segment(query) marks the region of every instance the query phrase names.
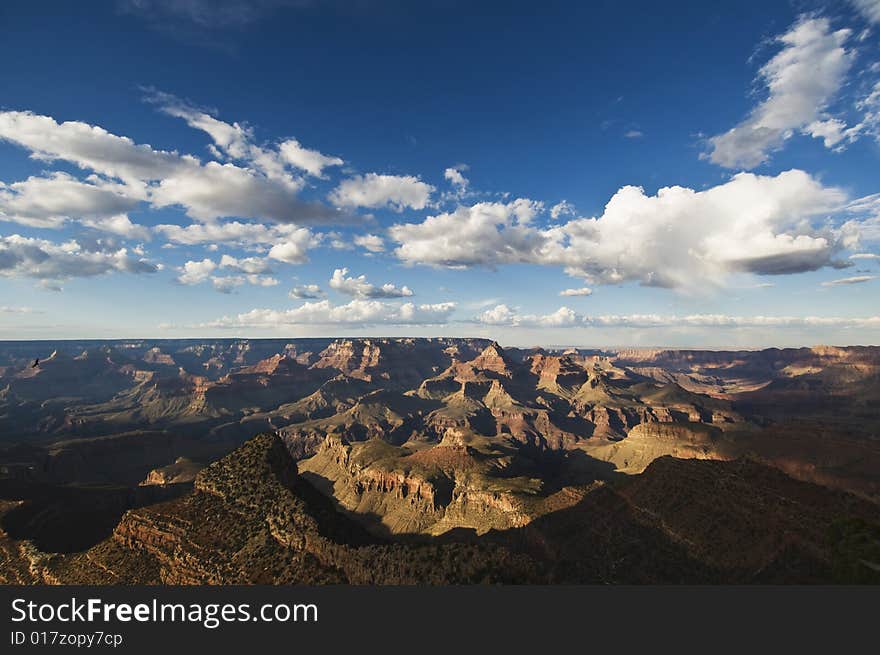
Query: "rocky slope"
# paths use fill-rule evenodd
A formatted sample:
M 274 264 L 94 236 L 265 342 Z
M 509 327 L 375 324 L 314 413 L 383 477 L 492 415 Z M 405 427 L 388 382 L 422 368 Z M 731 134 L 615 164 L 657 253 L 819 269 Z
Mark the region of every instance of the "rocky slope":
M 536 516 L 525 525 L 493 529 L 483 534 L 461 528 L 438 537 L 391 541 L 372 536 L 332 506 L 301 476 L 280 437 L 264 433 L 197 474 L 194 490 L 179 498 L 125 511 L 108 536 L 82 552 L 54 553 L 9 530 L 9 517 L 33 501 L 0 500 L 0 582 L 12 584 L 226 584 L 281 583 L 422 584 L 475 583 L 779 583 L 880 582 L 875 569 L 880 553 L 871 540 L 880 529 L 880 507 L 852 495 L 793 480 L 776 470 L 745 459 L 727 462 L 659 457 L 641 474 L 556 491 L 534 508 Z M 395 480 L 429 509 L 439 503 L 420 477 Z M 437 467 L 452 467 L 469 453 L 452 449 Z M 378 486 L 392 482 L 373 478 Z
M 326 506 L 326 501 L 298 479 L 294 464 L 279 438 L 272 434 L 259 436 L 197 475 L 194 492 L 180 499 L 125 512 L 111 536 L 80 554 L 52 554 L 39 550 L 30 542 L 14 542 L 8 534 L 0 535 L 0 556 L 4 557 L 3 583 L 93 584 L 200 584 L 281 583 L 425 584 L 535 581 L 529 559 L 503 548 L 464 544 L 389 544 L 376 541 Z
M 0 478 L 50 485 L 167 486 L 192 480 L 198 468 L 174 463 L 215 461 L 259 433 L 277 433 L 302 473 L 344 515 L 379 536 L 446 535 L 464 529 L 482 534 L 520 529 L 537 521 L 571 489 L 639 474 L 662 456 L 722 461 L 745 457 L 777 468 L 795 477 L 880 499 L 880 347 L 818 348 L 735 352 L 508 349 L 484 339 L 372 339 L 149 341 L 0 344 Z

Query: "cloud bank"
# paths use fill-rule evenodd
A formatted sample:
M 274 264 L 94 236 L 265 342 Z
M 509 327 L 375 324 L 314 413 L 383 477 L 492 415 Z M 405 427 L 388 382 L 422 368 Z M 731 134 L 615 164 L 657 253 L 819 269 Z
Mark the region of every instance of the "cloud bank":
M 625 186 L 610 199 L 601 217 L 577 218 L 543 229 L 532 224 L 541 207 L 523 198 L 509 203 L 482 203 L 431 216 L 420 223 L 396 224 L 388 232 L 399 245 L 394 252 L 404 263 L 457 268 L 522 263 L 564 267 L 568 274 L 598 284 L 637 282 L 645 285 L 696 291 L 722 285 L 732 273 L 743 272 L 766 275 L 798 273 L 841 264 L 833 258 L 839 250 L 858 241 L 858 224 L 850 222 L 836 228 L 826 219 L 844 205 L 847 196 L 843 190 L 825 186 L 803 171 L 791 170 L 771 177 L 742 172 L 723 184 L 700 191 L 679 186 L 662 188 L 652 197 L 639 187 Z

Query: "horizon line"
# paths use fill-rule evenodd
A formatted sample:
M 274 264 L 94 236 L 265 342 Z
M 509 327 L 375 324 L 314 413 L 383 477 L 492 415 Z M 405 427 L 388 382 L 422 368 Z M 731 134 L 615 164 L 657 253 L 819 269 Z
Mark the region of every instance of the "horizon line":
M 18 344 L 27 343 L 126 342 L 140 341 L 171 342 L 190 341 L 194 342 L 213 341 L 302 341 L 379 340 L 402 341 L 407 340 L 424 341 L 441 339 L 487 341 L 495 343 L 504 349 L 513 348 L 522 350 L 539 349 L 569 349 L 607 351 L 631 350 L 710 351 L 718 352 L 813 349 L 826 348 L 880 348 L 880 344 L 844 344 L 818 343 L 789 346 L 774 345 L 752 346 L 733 345 L 725 346 L 627 345 L 623 344 L 593 345 L 558 344 L 506 345 L 498 339 L 482 336 L 394 336 L 370 335 L 368 336 L 307 336 L 249 337 L 243 336 L 205 337 L 66 337 L 35 339 L 25 338 L 0 339 L 0 344 L 14 343 Z

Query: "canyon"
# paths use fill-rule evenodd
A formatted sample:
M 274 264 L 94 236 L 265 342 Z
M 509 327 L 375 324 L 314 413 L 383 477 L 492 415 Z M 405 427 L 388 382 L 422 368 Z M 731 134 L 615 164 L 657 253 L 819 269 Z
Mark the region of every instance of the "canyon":
M 0 342 L 0 577 L 6 583 L 354 583 L 361 584 L 513 582 L 792 582 L 869 581 L 876 577 L 880 490 L 880 347 L 841 347 L 724 351 L 646 349 L 506 348 L 491 340 L 458 338 L 357 338 L 349 339 Z

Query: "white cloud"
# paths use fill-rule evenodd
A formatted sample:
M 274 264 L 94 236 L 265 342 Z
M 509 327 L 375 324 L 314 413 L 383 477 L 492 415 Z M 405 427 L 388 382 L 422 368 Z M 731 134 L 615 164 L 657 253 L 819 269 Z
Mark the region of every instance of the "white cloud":
M 389 208 L 399 212 L 407 208 L 419 210 L 426 207 L 435 188 L 413 176 L 401 176 L 370 173 L 364 175 L 357 175 L 342 181 L 328 196 L 329 200 L 339 207 Z
M 861 276 L 856 276 L 844 278 L 823 282 L 822 286 L 828 287 L 850 285 L 864 283 L 878 278 L 877 276 L 869 275 L 863 275 Z
M 853 200 L 845 207 L 845 211 L 853 218 L 849 222 L 858 226 L 859 242 L 880 242 L 880 192 Z
M 203 131 L 210 136 L 214 144 L 213 152 L 218 155 L 240 160 L 254 161 L 262 159 L 265 154 L 274 155 L 274 153 L 265 153 L 260 147 L 253 143 L 253 133 L 251 129 L 237 122 L 230 124 L 216 118 L 206 111 L 195 107 L 173 95 L 154 90 L 148 90 L 145 100 L 157 105 L 162 112 L 170 116 L 183 119 L 190 127 Z M 273 166 L 263 167 L 263 171 L 273 176 L 283 177 L 283 167 L 276 162 Z
M 452 267 L 479 265 L 494 266 L 498 264 L 539 261 L 543 235 L 528 225 L 538 210 L 538 205 L 526 199 L 518 199 L 510 203 L 481 202 L 469 207 L 460 206 L 454 211 L 431 216 L 418 224 L 399 224 L 391 227 L 388 234 L 401 245 L 395 251 L 398 257 L 407 262 Z
M 331 288 L 343 294 L 361 298 L 392 298 L 409 297 L 414 295 L 413 291 L 406 286 L 399 288 L 389 282 L 379 287 L 368 282 L 365 275 L 355 277 L 347 277 L 348 268 L 336 269 L 328 283 Z
M 880 260 L 880 255 L 873 253 L 858 253 L 850 255 L 849 259 L 860 260 Z
M 270 264 L 264 259 L 254 257 L 238 259 L 224 254 L 219 263 L 207 258 L 200 261 L 188 261 L 180 268 L 181 273 L 177 278 L 178 282 L 185 285 L 195 285 L 210 280 L 217 291 L 229 293 L 236 287 L 246 284 L 265 287 L 279 285 L 279 280 L 259 274 L 270 272 Z M 222 269 L 237 271 L 243 274 L 221 276 L 213 274 Z
M 218 292 L 226 294 L 232 293 L 235 288 L 244 284 L 245 280 L 243 276 L 212 276 L 211 280 L 214 287 Z
M 565 297 L 579 297 L 588 296 L 592 294 L 592 289 L 585 287 L 579 288 L 572 288 L 566 289 L 560 292 L 559 295 Z
M 292 225 L 269 225 L 257 223 L 247 223 L 234 221 L 222 223 L 195 224 L 184 227 L 173 224 L 157 225 L 154 230 L 163 235 L 172 243 L 187 245 L 196 245 L 221 243 L 245 246 L 272 244 L 285 240 L 292 235 L 302 235 L 306 233 L 311 237 L 312 245 L 316 245 L 319 238 L 307 229 Z
M 250 274 L 244 276 L 245 280 L 251 285 L 267 287 L 276 286 L 281 283 L 277 279 L 269 276 L 263 276 Z
M 213 140 L 216 154 L 232 159 L 246 162 L 264 173 L 267 177 L 284 182 L 292 188 L 297 188 L 302 184 L 285 169 L 289 165 L 316 177 L 322 177 L 323 169 L 330 166 L 340 166 L 345 162 L 337 157 L 328 156 L 316 151 L 305 148 L 295 139 L 291 138 L 283 141 L 275 148 L 261 146 L 255 143 L 253 129 L 236 122 L 230 124 L 216 118 L 206 111 L 193 106 L 172 95 L 153 90 L 148 93 L 147 100 L 158 105 L 164 113 L 183 119 L 192 127 L 206 132 Z
M 176 225 L 157 225 L 155 230 L 165 236 L 173 243 L 188 245 L 197 245 L 223 243 L 245 246 L 272 244 L 268 254 L 269 258 L 291 264 L 299 264 L 308 261 L 308 251 L 321 243 L 321 235 L 315 234 L 307 228 L 290 225 L 270 225 L 236 222 L 219 224 L 200 224 L 183 227 Z
M 385 251 L 384 240 L 379 236 L 371 234 L 366 235 L 356 236 L 354 239 L 354 243 L 359 246 L 364 248 L 370 252 L 377 253 Z
M 804 131 L 815 138 L 821 138 L 825 147 L 831 149 L 839 150 L 841 145 L 845 145 L 855 140 L 861 132 L 862 128 L 862 124 L 847 128 L 846 123 L 840 119 L 832 118 L 815 121 L 806 126 Z
M 288 296 L 293 299 L 317 299 L 323 297 L 324 293 L 318 285 L 314 284 L 295 286 L 289 293 Z
M 858 317 L 779 316 L 735 316 L 719 314 L 670 315 L 644 314 L 587 316 L 579 314 L 564 306 L 548 315 L 521 314 L 505 305 L 500 305 L 476 317 L 476 322 L 488 325 L 510 327 L 625 328 L 667 328 L 672 327 L 733 328 L 811 328 L 826 327 L 849 328 L 880 328 L 880 316 Z
M 783 48 L 761 68 L 757 80 L 768 89 L 768 97 L 753 109 L 747 119 L 727 132 L 710 138 L 710 152 L 708 156 L 712 162 L 728 168 L 752 168 L 766 161 L 771 152 L 780 148 L 793 133 L 813 125 L 814 129 L 807 132 L 828 139 L 829 128 L 833 132 L 834 127 L 826 123 L 816 125 L 816 121 L 824 120 L 822 114 L 843 83 L 853 61 L 853 53 L 844 47 L 851 34 L 851 30 L 844 29 L 833 31 L 828 19 L 802 17 L 784 34 L 776 39 Z M 830 142 L 839 143 L 832 134 Z
M 562 200 L 562 201 L 554 205 L 550 209 L 550 216 L 554 221 L 566 216 L 576 216 L 576 209 L 574 205 L 566 200 Z
M 537 325 L 547 327 L 566 327 L 574 324 L 578 319 L 578 314 L 569 308 L 563 306 L 553 313 L 533 318 L 528 316 L 524 317 L 525 322 L 533 321 Z
M 64 160 L 104 175 L 136 183 L 146 180 L 157 180 L 172 174 L 181 169 L 198 165 L 196 160 L 184 158 L 179 153 L 154 150 L 150 145 L 138 145 L 128 137 L 121 137 L 110 133 L 100 127 L 77 121 L 57 122 L 52 117 L 36 115 L 30 112 L 4 111 L 0 113 L 0 139 L 7 140 L 30 150 L 33 158 L 45 161 Z
M 304 171 L 313 176 L 320 178 L 324 177 L 323 172 L 324 168 L 340 166 L 345 163 L 341 158 L 325 155 L 317 151 L 305 148 L 295 139 L 289 139 L 279 144 L 279 152 L 284 161 Z
M 250 257 L 238 259 L 229 255 L 225 254 L 221 258 L 219 265 L 222 268 L 227 268 L 249 274 L 255 274 L 271 272 L 271 266 L 267 260 L 259 257 Z
M 488 310 L 479 315 L 477 321 L 490 325 L 509 325 L 513 324 L 517 316 L 514 310 L 504 304 L 500 304 Z
M 509 203 L 482 203 L 426 218 L 422 223 L 393 225 L 388 232 L 400 245 L 394 252 L 405 263 L 452 267 L 487 266 L 516 263 L 531 263 L 563 267 L 569 274 L 600 284 L 636 281 L 642 284 L 698 291 L 723 284 L 731 273 L 783 274 L 814 270 L 833 263 L 833 254 L 852 241 L 860 223 L 852 220 L 840 229 L 826 224 L 828 214 L 841 208 L 846 199 L 843 190 L 826 187 L 802 171 L 791 170 L 772 177 L 741 173 L 721 185 L 701 191 L 680 187 L 665 187 L 650 197 L 639 187 L 625 186 L 612 197 L 600 218 L 578 218 L 542 230 L 529 224 L 536 210 L 525 199 Z
M 880 23 L 880 0 L 849 0 L 862 14 L 870 23 Z
M 444 170 L 444 178 L 450 182 L 454 186 L 463 190 L 468 186 L 469 182 L 467 178 L 462 173 L 458 168 L 451 167 Z
M 875 316 L 860 318 L 804 316 L 800 317 L 790 316 L 738 316 L 701 314 L 682 316 L 669 315 L 612 315 L 589 317 L 584 317 L 584 324 L 595 327 L 630 327 L 639 328 L 662 327 L 721 327 L 744 328 L 775 328 L 822 327 L 859 328 L 880 327 L 880 316 Z
M 266 162 L 258 162 L 251 168 L 213 161 L 202 164 L 197 157 L 153 149 L 150 145 L 139 145 L 129 138 L 112 134 L 100 127 L 76 121 L 58 123 L 52 117 L 36 115 L 30 112 L 4 111 L 0 113 L 0 138 L 30 150 L 33 158 L 45 161 L 64 160 L 101 175 L 120 180 L 155 207 L 182 206 L 190 217 L 205 222 L 227 217 L 250 218 L 280 222 L 313 223 L 344 222 L 351 219 L 328 207 L 302 201 L 295 195 L 301 184 L 288 175 L 275 174 Z M 235 142 L 233 136 L 228 136 L 230 145 Z
M 515 327 L 573 327 L 583 322 L 583 317 L 567 307 L 561 307 L 551 314 L 541 315 L 528 314 L 522 315 L 505 305 L 501 304 L 480 314 L 477 318 L 477 322 L 489 325 Z
M 249 275 L 217 276 L 211 276 L 211 281 L 215 289 L 222 293 L 230 293 L 236 288 L 245 284 L 249 284 L 254 286 L 267 287 L 277 286 L 280 282 L 274 277 L 251 274 Z
M 151 236 L 149 229 L 142 225 L 132 223 L 126 214 L 115 215 L 115 216 L 87 219 L 81 219 L 81 223 L 86 226 L 109 234 L 114 234 L 129 239 L 150 240 Z M 137 252 L 138 248 L 132 248 L 133 252 Z
M 344 305 L 333 305 L 329 301 L 307 302 L 299 307 L 287 310 L 256 309 L 231 317 L 226 317 L 199 327 L 215 327 L 238 328 L 244 327 L 267 328 L 276 328 L 282 326 L 315 324 L 322 325 L 366 326 L 379 325 L 424 325 L 445 324 L 455 308 L 455 303 L 445 303 L 416 305 L 412 303 L 396 304 L 372 300 L 355 299 Z
M 441 202 L 459 202 L 467 198 L 478 195 L 469 189 L 470 181 L 464 174 L 470 167 L 466 164 L 461 163 L 444 169 L 444 179 L 450 183 L 451 189 L 443 191 L 441 195 Z
M 317 245 L 318 239 L 307 228 L 298 228 L 285 236 L 285 240 L 273 245 L 268 254 L 269 258 L 284 262 L 291 264 L 299 264 L 308 261 L 308 251 Z
M 332 231 L 321 234 L 322 240 L 332 248 L 338 250 L 352 250 L 356 247 L 351 243 L 347 241 L 345 235 L 337 231 Z
M 150 197 L 153 206 L 158 208 L 179 205 L 185 209 L 187 215 L 197 220 L 206 222 L 229 217 L 261 219 L 284 223 L 320 223 L 342 221 L 342 217 L 328 207 L 305 203 L 296 198 L 296 189 L 283 182 L 275 181 L 249 169 L 242 168 L 233 164 L 210 161 L 203 165 L 192 166 L 161 179 L 157 185 L 152 187 Z
M 138 190 L 129 186 L 114 184 L 96 178 L 88 182 L 83 182 L 66 173 L 57 172 L 45 177 L 32 176 L 23 181 L 6 184 L 0 182 L 0 219 L 38 228 L 60 228 L 69 219 L 83 219 L 94 222 L 99 222 L 132 210 L 142 198 L 138 194 Z
M 880 80 L 873 85 L 873 86 L 866 96 L 856 103 L 856 108 L 863 113 L 861 120 L 859 124 L 849 130 L 855 134 L 862 133 L 873 136 L 876 141 L 880 144 Z
M 182 268 L 182 273 L 177 277 L 177 281 L 185 285 L 194 285 L 206 281 L 217 268 L 217 264 L 208 257 L 200 261 L 187 261 Z
M 632 129 L 625 132 L 623 137 L 630 139 L 638 139 L 644 136 L 643 132 L 639 130 Z
M 116 247 L 100 239 L 90 243 L 74 240 L 60 243 L 13 234 L 9 236 L 0 236 L 0 276 L 13 277 L 28 277 L 50 281 L 62 281 L 77 277 L 92 277 L 112 272 L 151 273 L 159 270 L 156 265 L 140 257 L 133 257 L 128 249 Z

